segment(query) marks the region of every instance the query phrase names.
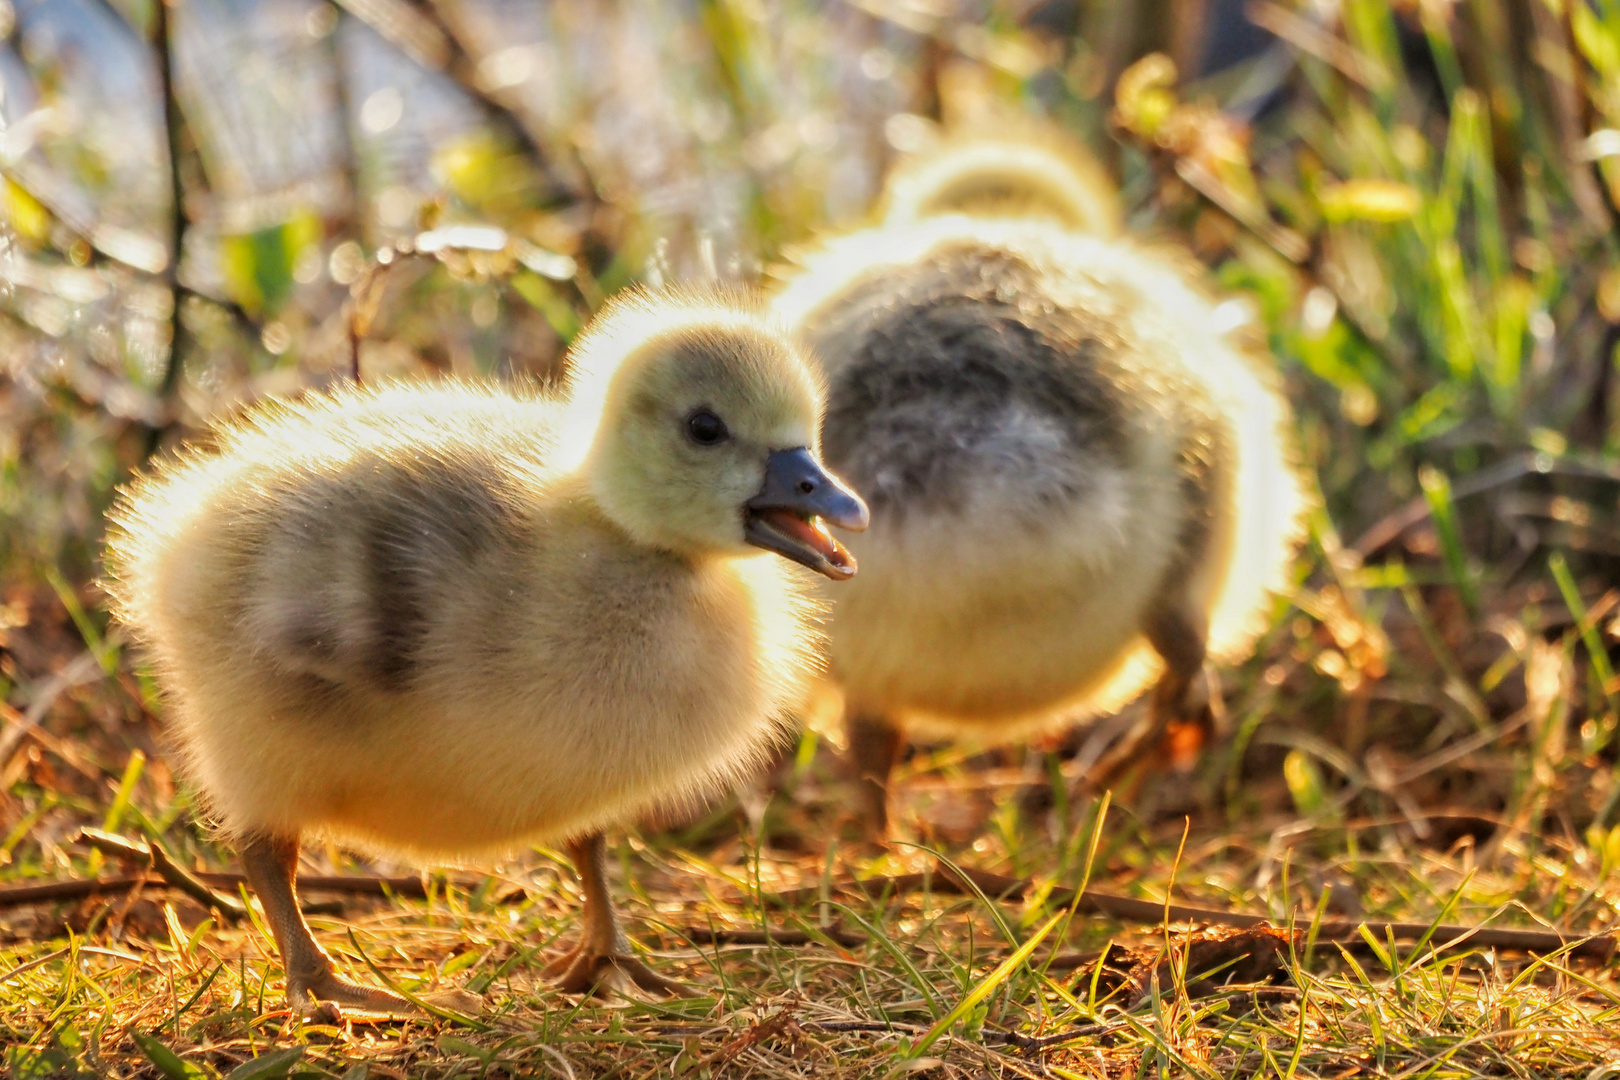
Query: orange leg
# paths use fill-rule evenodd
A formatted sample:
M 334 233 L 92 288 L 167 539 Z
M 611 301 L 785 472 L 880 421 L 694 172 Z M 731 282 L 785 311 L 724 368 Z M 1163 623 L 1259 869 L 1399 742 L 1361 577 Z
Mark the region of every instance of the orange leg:
M 1203 616 L 1172 610 L 1153 615 L 1144 629 L 1149 642 L 1165 661 L 1165 671 L 1151 692 L 1146 717 L 1098 760 L 1086 774 L 1085 783 L 1091 790 L 1100 791 L 1111 787 L 1135 765 L 1159 747 L 1172 723 L 1190 721 L 1207 726 L 1206 712 L 1190 708 L 1190 695 L 1202 670 L 1206 654 L 1207 626 Z
M 858 784 L 858 808 L 870 836 L 881 838 L 886 834 L 889 820 L 888 791 L 889 776 L 902 751 L 905 739 L 900 730 L 887 724 L 881 716 L 855 712 L 846 719 L 850 759 L 854 767 Z

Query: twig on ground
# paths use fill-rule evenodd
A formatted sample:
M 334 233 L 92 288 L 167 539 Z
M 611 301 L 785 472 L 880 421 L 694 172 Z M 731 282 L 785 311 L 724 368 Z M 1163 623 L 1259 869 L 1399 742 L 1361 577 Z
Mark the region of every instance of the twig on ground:
M 1435 947 L 1467 942 L 1477 947 L 1541 953 L 1567 950 L 1569 955 L 1607 959 L 1615 953 L 1615 939 L 1610 933 L 1575 938 L 1552 931 L 1372 920 L 1328 919 L 1321 922 L 1317 941 L 1355 946 L 1362 941 L 1363 926 L 1378 940 L 1390 934 L 1397 940 L 1423 940 Z M 1076 903 L 1076 911 L 1157 926 L 1163 921 L 1200 923 L 1237 928 L 1250 928 L 1273 925 L 1269 916 L 1181 904 L 1144 900 L 1086 889 Z M 967 868 L 961 869 L 962 881 L 953 869 L 941 865 L 933 871 L 835 882 L 832 889 L 845 893 L 914 892 L 927 888 L 937 892 L 971 894 L 975 887 L 991 898 L 1027 894 L 1033 887 L 1033 881 Z M 767 900 L 785 907 L 820 898 L 820 886 L 767 895 Z M 1077 901 L 1071 890 L 1053 890 L 1045 902 L 1052 906 L 1062 906 Z
M 926 1031 L 927 1027 L 896 1021 L 862 1020 L 831 1020 L 827 1021 L 801 1020 L 797 1024 L 803 1032 L 827 1034 L 858 1033 L 879 1033 L 920 1034 Z M 647 1029 L 649 1034 L 679 1037 L 711 1037 L 729 1034 L 728 1028 L 712 1025 L 669 1025 L 657 1026 Z
M 827 939 L 839 945 L 851 947 L 863 944 L 869 939 L 865 933 L 831 928 L 812 934 L 805 931 L 789 930 L 744 930 L 692 926 L 681 931 L 690 941 L 716 945 L 778 945 L 791 946 L 817 944 Z
M 136 876 L 58 880 L 30 885 L 0 888 L 0 910 L 33 904 L 80 899 L 93 895 L 112 895 L 140 887 L 176 887 L 157 873 Z M 302 875 L 296 880 L 300 892 L 327 892 L 354 895 L 395 896 L 420 899 L 427 895 L 426 885 L 420 876 L 385 877 L 374 875 Z M 238 873 L 200 872 L 194 875 L 205 886 L 234 888 L 247 882 L 246 876 Z
M 12 979 L 29 971 L 34 970 L 66 955 L 72 950 L 68 948 L 62 948 L 19 965 L 0 975 L 0 985 L 7 983 Z
M 167 884 L 153 874 L 110 878 L 72 879 L 21 886 L 11 886 L 0 889 L 0 909 L 67 900 L 75 900 L 98 894 L 110 895 L 130 891 L 138 886 Z
M 805 1021 L 800 1024 L 803 1031 L 815 1033 L 883 1033 L 921 1034 L 929 1030 L 923 1026 L 891 1021 Z

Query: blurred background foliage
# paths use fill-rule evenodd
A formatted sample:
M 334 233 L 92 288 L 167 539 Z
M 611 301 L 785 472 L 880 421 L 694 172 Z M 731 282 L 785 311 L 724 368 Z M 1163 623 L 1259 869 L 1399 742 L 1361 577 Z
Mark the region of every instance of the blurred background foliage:
M 1455 800 L 1532 815 L 1555 803 L 1569 828 L 1608 827 L 1616 804 L 1616 569 L 1620 543 L 1614 365 L 1620 315 L 1620 0 L 827 0 L 170 0 L 0 0 L 0 212 L 0 681 L 14 723 L 78 654 L 111 657 L 94 591 L 100 514 L 120 482 L 151 453 L 246 400 L 354 378 L 455 375 L 551 380 L 569 340 L 605 296 L 633 280 L 760 282 L 796 243 L 866 220 L 889 164 L 954 130 L 996 125 L 1084 144 L 1118 182 L 1134 235 L 1192 251 L 1226 293 L 1220 329 L 1267 337 L 1298 409 L 1304 460 L 1320 479 L 1324 509 L 1277 630 L 1229 690 L 1229 745 L 1210 767 L 1230 813 L 1279 805 L 1307 815 Z M 152 748 L 144 688 L 130 675 L 61 700 L 122 744 Z

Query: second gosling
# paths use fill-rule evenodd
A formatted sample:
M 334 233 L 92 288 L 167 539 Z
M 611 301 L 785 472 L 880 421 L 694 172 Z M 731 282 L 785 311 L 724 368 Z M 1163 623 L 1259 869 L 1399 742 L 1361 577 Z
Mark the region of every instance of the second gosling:
M 765 548 L 837 580 L 852 576 L 856 564 L 819 521 L 863 529 L 865 505 L 821 466 L 817 452 L 822 393 L 812 369 L 784 336 L 754 314 L 720 299 L 666 293 L 613 302 L 572 349 L 565 401 L 464 384 L 399 385 L 266 405 L 218 431 L 215 450 L 191 451 L 133 483 L 114 512 L 106 559 L 117 616 L 144 641 L 169 700 L 169 728 L 209 809 L 235 844 L 279 945 L 292 1008 L 410 1016 L 414 1008 L 395 994 L 341 980 L 300 916 L 293 884 L 300 842 L 315 836 L 426 861 L 460 861 L 547 839 L 565 839 L 586 895 L 581 943 L 546 970 L 567 991 L 588 991 L 604 979 L 674 994 L 681 988 L 637 961 L 615 919 L 604 880 L 602 828 L 721 787 L 768 751 L 819 662 L 818 608 L 800 570 L 758 553 Z
M 907 731 L 986 743 L 1016 740 L 1116 709 L 1153 684 L 1147 722 L 1089 775 L 1094 786 L 1106 784 L 1171 721 L 1193 717 L 1195 684 L 1206 658 L 1239 659 L 1265 624 L 1270 590 L 1283 588 L 1307 502 L 1293 459 L 1290 411 L 1266 359 L 1220 332 L 1215 305 L 1179 263 L 1129 241 L 1067 233 L 1045 219 L 949 215 L 897 222 L 835 238 L 806 255 L 773 304 L 823 361 L 830 386 L 824 437 L 829 461 L 860 489 L 871 505 L 872 529 L 852 546 L 865 566 L 862 577 L 834 597 L 829 676 L 840 692 L 868 824 L 880 830 L 887 822 L 887 779 Z

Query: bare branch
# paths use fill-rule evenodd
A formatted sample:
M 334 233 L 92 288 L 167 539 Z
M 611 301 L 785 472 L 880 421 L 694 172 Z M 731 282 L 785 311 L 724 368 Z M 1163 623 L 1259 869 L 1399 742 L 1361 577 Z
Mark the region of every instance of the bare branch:
M 1434 947 L 1466 943 L 1475 946 L 1546 954 L 1566 949 L 1570 955 L 1609 958 L 1615 951 L 1615 939 L 1609 933 L 1580 938 L 1555 932 L 1493 927 L 1335 919 L 1321 921 L 1317 941 L 1353 945 L 1363 940 L 1361 930 L 1364 926 L 1377 940 L 1391 934 L 1396 940 L 1423 941 Z M 1144 900 L 1087 889 L 1077 899 L 1072 890 L 1054 890 L 1045 902 L 1054 907 L 1074 903 L 1078 912 L 1104 915 L 1131 922 L 1157 926 L 1165 920 L 1244 928 L 1274 925 L 1268 916 L 1181 904 Z M 916 892 L 926 888 L 936 892 L 999 897 L 1028 894 L 1034 887 L 1033 881 L 972 869 L 941 865 L 928 872 L 885 876 L 835 883 L 832 888 L 842 893 Z M 820 898 L 819 886 L 768 895 L 765 899 L 788 906 Z
M 184 328 L 183 309 L 184 294 L 178 277 L 183 256 L 186 222 L 185 193 L 181 170 L 181 112 L 174 82 L 172 39 L 169 18 L 170 0 L 158 0 L 153 6 L 152 45 L 157 59 L 160 87 L 163 102 L 172 205 L 170 252 L 166 274 L 172 292 L 171 331 L 167 364 L 158 388 L 158 396 L 166 401 L 173 395 L 181 375 Z M 155 450 L 159 432 L 155 428 L 148 447 Z
M 447 76 L 488 110 L 510 133 L 553 188 L 576 200 L 582 196 L 578 183 L 568 183 L 559 177 L 539 134 L 523 114 L 482 86 L 476 63 L 452 30 L 431 6 L 418 6 L 402 0 L 334 0 L 338 5 L 425 68 Z

